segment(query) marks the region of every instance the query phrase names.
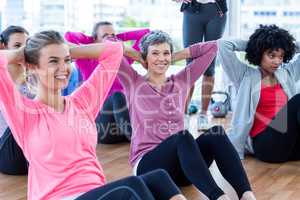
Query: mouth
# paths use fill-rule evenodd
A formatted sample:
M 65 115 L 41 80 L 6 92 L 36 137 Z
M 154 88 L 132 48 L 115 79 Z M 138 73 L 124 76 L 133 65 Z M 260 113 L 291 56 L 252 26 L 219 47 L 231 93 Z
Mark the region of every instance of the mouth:
M 159 68 L 163 69 L 167 67 L 167 64 L 158 64 L 154 65 L 158 68 Z
M 53 76 L 56 78 L 54 79 L 63 80 L 67 80 L 68 78 L 68 74 L 60 74 Z

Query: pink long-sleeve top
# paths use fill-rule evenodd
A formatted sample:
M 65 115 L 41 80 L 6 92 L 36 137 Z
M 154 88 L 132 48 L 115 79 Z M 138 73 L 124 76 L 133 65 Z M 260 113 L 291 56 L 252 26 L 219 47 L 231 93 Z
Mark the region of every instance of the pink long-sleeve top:
M 189 89 L 194 83 L 205 71 L 216 55 L 217 49 L 217 45 L 215 41 L 204 43 L 197 43 L 189 48 L 191 56 L 194 60 L 185 68 L 175 75 L 170 76 L 162 87 L 160 91 L 150 85 L 145 78 L 146 77 L 140 75 L 123 59 L 119 70 L 118 77 L 124 87 L 130 114 L 131 124 L 133 128 L 133 134 L 131 138 L 130 157 L 130 162 L 132 166 L 145 154 L 153 149 L 164 140 L 171 135 L 183 130 L 184 126 L 184 108 Z
M 140 41 L 144 35 L 150 32 L 150 30 L 148 29 L 140 29 L 142 30 L 138 30 L 121 33 L 116 35 L 117 39 L 123 41 L 134 41 L 134 43 L 132 47 L 136 50 L 139 51 L 139 45 Z M 94 59 L 76 59 L 76 64 L 80 71 L 82 75 L 83 80 L 86 80 L 90 75 L 98 64 L 98 60 Z M 65 35 L 65 39 L 70 42 L 76 44 L 80 45 L 81 44 L 89 44 L 94 42 L 94 39 L 90 36 L 88 36 L 80 32 L 66 32 Z M 124 93 L 123 88 L 118 78 L 116 78 L 109 92 L 108 96 L 112 95 L 113 93 L 118 91 Z M 127 58 L 129 63 L 132 64 L 134 61 L 131 59 Z
M 13 136 L 23 151 L 26 158 L 29 162 L 28 185 L 28 200 L 57 200 L 67 196 L 83 193 L 95 188 L 101 186 L 105 183 L 105 179 L 102 168 L 97 159 L 96 153 L 97 135 L 96 126 L 94 122 L 97 115 L 116 76 L 123 54 L 122 43 L 106 43 L 105 50 L 99 57 L 99 64 L 89 79 L 70 96 L 65 97 L 65 108 L 63 112 L 59 112 L 37 100 L 32 100 L 25 97 L 20 94 L 11 79 L 7 70 L 7 58 L 0 54 L 0 108 L 12 131 Z

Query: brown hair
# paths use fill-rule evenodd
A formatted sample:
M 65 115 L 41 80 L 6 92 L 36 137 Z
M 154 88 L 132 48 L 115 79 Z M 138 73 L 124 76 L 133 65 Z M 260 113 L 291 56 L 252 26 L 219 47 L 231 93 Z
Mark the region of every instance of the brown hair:
M 40 50 L 44 47 L 51 44 L 61 44 L 65 42 L 63 38 L 58 31 L 44 31 L 37 33 L 28 39 L 25 46 L 24 53 L 25 61 L 30 64 L 34 64 L 37 65 L 39 60 L 40 54 Z

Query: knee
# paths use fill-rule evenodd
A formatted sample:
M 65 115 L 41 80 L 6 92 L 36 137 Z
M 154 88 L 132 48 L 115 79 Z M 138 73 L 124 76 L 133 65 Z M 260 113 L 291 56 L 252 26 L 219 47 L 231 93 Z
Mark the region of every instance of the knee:
M 208 131 L 204 133 L 207 139 L 208 139 L 212 142 L 217 142 L 215 143 L 222 142 L 230 142 L 230 141 L 223 127 L 221 126 L 213 126 L 213 127 L 208 130 Z
M 169 178 L 170 177 L 167 171 L 163 169 L 157 169 L 153 170 L 152 172 L 149 172 L 153 174 L 153 176 L 155 176 L 162 179 Z
M 190 141 L 194 140 L 194 138 L 190 132 L 186 130 L 181 131 L 178 135 L 178 140 L 176 140 L 180 143 L 182 143 L 184 141 L 190 142 Z
M 226 133 L 224 128 L 222 127 L 224 126 L 217 125 L 212 127 L 207 131 L 212 135 L 217 135 L 226 136 Z
M 131 176 L 127 178 L 126 181 L 128 185 L 134 187 L 139 186 L 144 184 L 142 179 L 138 176 Z

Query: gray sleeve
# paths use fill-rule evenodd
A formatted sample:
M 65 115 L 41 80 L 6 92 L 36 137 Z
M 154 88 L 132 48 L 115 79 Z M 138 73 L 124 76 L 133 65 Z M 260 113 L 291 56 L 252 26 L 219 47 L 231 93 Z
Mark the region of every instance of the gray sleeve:
M 235 84 L 233 85 L 239 86 L 241 81 L 242 80 L 244 75 L 248 68 L 248 65 L 240 60 L 239 59 L 236 54 L 236 51 L 245 51 L 247 43 L 247 41 L 239 40 L 218 40 L 218 46 L 219 50 L 218 53 L 218 57 L 225 72 L 228 76 L 230 80 Z
M 300 54 L 299 56 L 300 50 L 300 42 L 297 42 L 297 49 L 296 53 L 299 54 L 295 56 L 293 60 L 286 64 L 285 67 L 290 73 L 292 77 L 293 77 L 296 82 L 300 80 Z

